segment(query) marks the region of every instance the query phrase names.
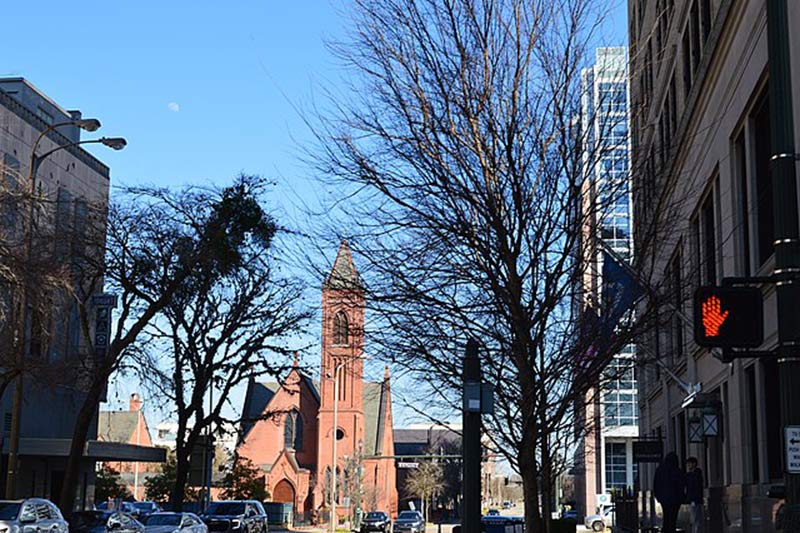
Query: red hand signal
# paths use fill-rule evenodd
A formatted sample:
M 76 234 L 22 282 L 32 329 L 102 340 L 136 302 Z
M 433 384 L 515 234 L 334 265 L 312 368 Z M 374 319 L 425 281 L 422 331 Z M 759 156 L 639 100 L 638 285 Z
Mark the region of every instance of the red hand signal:
M 729 313 L 728 309 L 722 313 L 720 299 L 716 296 L 712 296 L 702 303 L 702 321 L 705 331 L 706 337 L 717 337 L 719 334 L 719 330 L 725 321 Z

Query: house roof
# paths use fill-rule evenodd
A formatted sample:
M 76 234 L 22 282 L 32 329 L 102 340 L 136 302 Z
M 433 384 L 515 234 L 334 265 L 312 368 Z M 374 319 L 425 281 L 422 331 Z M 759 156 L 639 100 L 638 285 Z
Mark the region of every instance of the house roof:
M 345 239 L 341 244 L 338 251 L 331 270 L 323 284 L 323 288 L 328 289 L 363 290 L 364 286 L 354 265 L 348 243 Z
M 241 441 L 243 441 L 255 424 L 263 414 L 272 399 L 281 388 L 282 384 L 274 381 L 260 382 L 251 379 L 248 383 L 248 387 L 245 396 L 242 417 L 242 432 Z M 318 385 L 301 371 L 297 370 L 302 382 L 305 383 L 315 399 L 319 404 L 320 398 L 318 390 Z
M 98 440 L 109 442 L 125 443 L 129 443 L 134 436 L 134 432 L 137 426 L 140 411 L 100 411 L 98 418 Z

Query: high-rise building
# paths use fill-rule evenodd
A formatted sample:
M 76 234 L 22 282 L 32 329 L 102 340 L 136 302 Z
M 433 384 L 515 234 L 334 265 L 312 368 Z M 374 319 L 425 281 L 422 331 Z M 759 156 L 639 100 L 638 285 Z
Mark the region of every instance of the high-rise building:
M 582 155 L 584 171 L 590 175 L 581 203 L 584 212 L 579 218 L 586 227 L 583 233 L 587 236 L 580 259 L 584 273 L 579 291 L 582 304 L 600 301 L 602 256 L 597 240 L 628 261 L 632 256 L 632 227 L 629 160 L 630 149 L 628 132 L 629 110 L 627 63 L 627 51 L 625 47 L 597 48 L 595 66 L 583 70 L 581 123 L 585 142 Z M 632 459 L 632 441 L 638 434 L 638 396 L 635 373 L 635 347 L 627 344 L 598 377 L 596 384 L 587 396 L 587 405 L 578 406 L 576 422 L 579 440 L 574 471 L 577 506 L 580 514 L 593 514 L 599 505 L 598 496 L 633 486 L 637 471 Z

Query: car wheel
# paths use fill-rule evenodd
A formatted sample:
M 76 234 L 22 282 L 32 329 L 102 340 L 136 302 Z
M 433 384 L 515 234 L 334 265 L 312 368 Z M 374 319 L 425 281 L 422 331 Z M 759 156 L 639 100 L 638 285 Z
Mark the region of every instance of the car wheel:
M 592 530 L 596 532 L 600 532 L 604 530 L 605 528 L 604 523 L 600 521 L 595 521 L 592 525 Z

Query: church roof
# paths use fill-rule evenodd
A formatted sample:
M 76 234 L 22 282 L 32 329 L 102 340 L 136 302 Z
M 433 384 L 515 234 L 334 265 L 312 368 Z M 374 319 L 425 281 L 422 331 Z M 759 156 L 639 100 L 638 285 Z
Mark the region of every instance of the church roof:
M 354 265 L 348 243 L 345 239 L 341 244 L 331 270 L 323 284 L 324 289 L 364 290 L 363 284 Z
M 392 429 L 386 426 L 390 400 L 388 381 L 378 382 L 363 382 L 363 392 L 362 407 L 364 415 L 364 426 L 365 434 L 364 455 L 375 455 L 383 452 L 381 445 L 386 431 Z M 279 382 L 258 382 L 251 380 L 246 393 L 243 411 L 242 441 L 244 439 L 263 413 L 281 386 Z M 319 383 L 300 373 L 302 378 L 319 402 Z

